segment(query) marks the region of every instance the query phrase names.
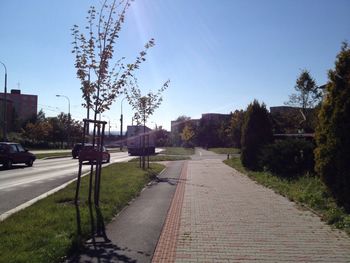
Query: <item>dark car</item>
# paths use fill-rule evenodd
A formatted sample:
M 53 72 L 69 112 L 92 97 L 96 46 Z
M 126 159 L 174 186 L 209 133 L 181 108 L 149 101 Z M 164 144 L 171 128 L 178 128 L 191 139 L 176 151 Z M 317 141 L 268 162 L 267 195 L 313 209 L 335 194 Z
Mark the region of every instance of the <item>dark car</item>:
M 72 150 L 72 157 L 75 158 L 79 157 L 79 155 L 82 151 L 84 155 L 83 158 L 85 160 L 94 159 L 94 153 L 96 153 L 96 150 L 93 150 L 97 148 L 95 147 L 97 146 L 93 147 L 91 143 L 90 145 L 89 143 L 84 144 L 84 147 L 81 143 L 77 143 Z M 110 161 L 110 154 L 107 149 L 103 146 L 102 153 L 102 161 L 105 162 L 109 163 Z
M 27 149 L 23 148 L 21 144 L 17 143 L 9 142 L 0 142 L 0 162 L 5 168 L 9 169 L 11 168 L 13 163 L 14 164 L 23 163 L 30 167 L 32 166 L 34 161 L 36 160 L 36 156 L 28 151 Z
M 76 143 L 73 148 L 72 151 L 72 156 L 75 160 L 79 155 L 79 153 L 83 146 L 82 143 Z M 85 146 L 92 146 L 92 144 L 87 144 L 86 142 Z

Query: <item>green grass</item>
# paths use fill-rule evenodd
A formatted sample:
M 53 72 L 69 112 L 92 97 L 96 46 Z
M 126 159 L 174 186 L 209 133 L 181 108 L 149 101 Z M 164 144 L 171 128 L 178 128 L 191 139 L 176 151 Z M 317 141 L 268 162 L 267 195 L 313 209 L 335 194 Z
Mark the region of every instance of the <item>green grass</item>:
M 64 153 L 56 152 L 52 152 L 54 153 L 49 153 L 35 154 L 36 158 L 38 159 L 51 158 L 72 157 L 72 154 L 69 152 Z
M 236 148 L 210 148 L 207 150 L 212 151 L 218 154 L 238 154 L 240 153 L 240 149 Z
M 329 224 L 346 231 L 350 236 L 350 214 L 346 213 L 343 208 L 337 206 L 335 201 L 328 192 L 326 187 L 318 177 L 306 175 L 295 179 L 286 179 L 275 176 L 267 172 L 255 172 L 248 170 L 243 167 L 239 157 L 223 161 L 228 165 L 245 174 L 260 184 L 272 189 L 276 192 L 304 206 L 309 208 L 318 214 L 325 221 Z
M 68 157 L 72 157 L 72 156 L 71 152 L 53 152 L 49 153 L 35 154 L 37 159 L 52 158 L 59 158 Z M 119 148 L 117 148 L 109 150 L 109 153 L 121 152 Z
M 75 194 L 75 183 L 56 193 L 13 215 L 0 223 L 0 262 L 59 262 L 68 255 L 77 250 L 91 234 L 91 221 L 96 226 L 96 211 L 93 205 L 90 211 L 87 199 L 88 175 L 82 179 L 80 199 L 79 212 L 73 202 Z M 146 183 L 150 180 L 151 176 L 159 173 L 165 167 L 158 164 L 152 164 L 150 169 L 147 171 L 140 170 L 135 163 L 119 163 L 103 168 L 101 184 L 100 209 L 104 223 L 107 224 L 112 218 L 117 213 L 128 204 L 130 200 L 137 196 Z M 80 217 L 80 234 L 78 230 L 78 214 Z M 94 220 L 90 221 L 93 214 Z
M 187 160 L 192 159 L 188 156 L 182 155 L 166 155 L 160 154 L 158 155 L 150 156 L 149 159 L 150 162 L 170 161 Z M 139 161 L 139 157 L 133 158 L 135 159 L 130 160 L 130 162 L 137 162 Z M 147 157 L 146 160 L 147 162 Z
M 195 154 L 195 152 L 194 148 L 190 148 L 176 147 L 165 147 L 165 150 L 161 152 L 162 154 L 167 155 L 187 155 L 187 156 Z

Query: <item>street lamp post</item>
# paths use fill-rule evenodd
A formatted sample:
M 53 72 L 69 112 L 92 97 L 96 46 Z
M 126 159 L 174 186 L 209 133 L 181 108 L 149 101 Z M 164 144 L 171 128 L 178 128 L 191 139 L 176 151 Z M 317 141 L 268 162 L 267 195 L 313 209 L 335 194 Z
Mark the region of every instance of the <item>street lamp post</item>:
M 5 77 L 4 94 L 4 108 L 3 131 L 3 141 L 7 141 L 7 70 L 6 65 L 2 62 L 0 60 L 0 62 L 3 66 L 5 70 Z
M 67 96 L 63 95 L 58 95 L 60 94 L 56 95 L 56 97 L 63 97 L 67 99 L 68 103 L 68 133 L 67 140 L 67 144 L 70 145 L 70 100 Z
M 120 151 L 122 151 L 123 147 L 123 112 L 122 108 L 123 102 L 126 98 L 127 97 L 124 97 L 121 102 L 121 111 L 120 124 L 121 122 L 120 129 L 120 136 L 121 140 L 120 147 Z

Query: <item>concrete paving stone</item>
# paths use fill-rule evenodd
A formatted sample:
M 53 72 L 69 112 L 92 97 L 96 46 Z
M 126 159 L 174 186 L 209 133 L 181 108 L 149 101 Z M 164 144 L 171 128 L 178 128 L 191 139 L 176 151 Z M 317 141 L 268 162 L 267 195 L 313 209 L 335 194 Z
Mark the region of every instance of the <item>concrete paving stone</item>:
M 210 159 L 197 158 L 196 160 L 188 161 L 187 168 L 181 178 L 184 184 L 182 190 L 183 198 L 178 198 L 182 204 L 176 204 L 177 210 L 177 220 L 173 222 L 172 226 L 177 228 L 177 232 L 173 233 L 170 229 L 163 229 L 162 234 L 170 240 L 175 238 L 175 250 L 172 254 L 173 258 L 168 258 L 169 262 L 184 262 L 185 258 L 192 260 L 196 259 L 201 262 L 350 262 L 350 239 L 344 232 L 333 229 L 320 220 L 316 215 L 307 210 L 302 210 L 289 200 L 262 186 L 222 163 L 222 158 L 214 158 L 212 153 Z M 169 210 L 167 221 L 171 219 L 175 210 Z M 202 155 L 206 155 L 206 151 L 202 151 Z M 161 247 L 161 239 L 157 246 Z M 152 260 L 157 263 L 162 261 Z

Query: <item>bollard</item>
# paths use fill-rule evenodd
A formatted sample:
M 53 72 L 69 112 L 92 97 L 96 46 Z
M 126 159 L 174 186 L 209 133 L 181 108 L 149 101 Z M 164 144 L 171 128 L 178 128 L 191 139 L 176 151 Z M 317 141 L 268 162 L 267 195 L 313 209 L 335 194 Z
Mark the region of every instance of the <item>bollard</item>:
M 229 152 L 227 155 L 227 160 L 229 160 L 230 156 Z

